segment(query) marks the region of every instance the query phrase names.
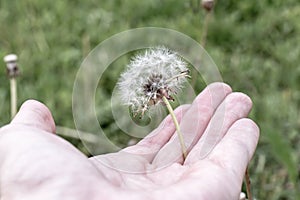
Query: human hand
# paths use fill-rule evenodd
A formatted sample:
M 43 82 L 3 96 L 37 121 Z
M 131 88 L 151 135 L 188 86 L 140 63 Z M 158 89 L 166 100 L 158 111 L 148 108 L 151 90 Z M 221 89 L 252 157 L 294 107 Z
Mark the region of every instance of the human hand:
M 188 157 L 183 161 L 173 122 L 169 116 L 162 122 L 160 126 L 145 138 L 135 145 L 124 149 L 119 152 L 97 156 L 89 159 L 66 141 L 55 135 L 55 126 L 50 111 L 42 104 L 33 100 L 25 102 L 14 120 L 8 125 L 0 129 L 0 194 L 1 200 L 19 199 L 26 200 L 43 199 L 98 199 L 173 199 L 204 199 L 238 199 L 245 170 L 255 150 L 259 135 L 259 130 L 254 122 L 246 118 L 252 106 L 251 100 L 246 95 L 239 93 L 232 93 L 229 86 L 219 83 L 215 83 L 208 86 L 194 101 L 191 105 L 180 106 L 175 112 L 180 123 L 182 132 L 189 149 Z

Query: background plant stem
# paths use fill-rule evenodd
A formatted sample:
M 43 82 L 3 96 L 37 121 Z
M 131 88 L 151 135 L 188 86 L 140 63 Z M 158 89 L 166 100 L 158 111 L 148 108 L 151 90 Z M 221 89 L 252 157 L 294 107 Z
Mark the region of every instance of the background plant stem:
M 253 200 L 251 192 L 251 185 L 249 173 L 248 166 L 247 166 L 245 174 L 245 179 L 246 189 L 248 200 Z
M 11 101 L 11 119 L 14 119 L 12 118 L 16 115 L 17 109 L 17 85 L 16 78 L 11 78 L 10 81 L 10 85 Z
M 200 43 L 203 48 L 204 49 L 205 49 L 205 45 L 206 45 L 208 29 L 210 20 L 212 15 L 212 11 L 208 11 L 210 12 L 206 12 L 204 20 L 203 28 L 201 36 L 201 39 Z M 197 81 L 197 77 L 199 77 L 198 71 L 194 68 L 193 67 L 192 73 L 192 77 L 191 84 L 194 89 L 196 86 Z M 200 57 L 200 61 L 201 61 L 203 54 L 202 56 L 202 52 L 199 56 Z
M 205 47 L 207 38 L 208 28 L 212 13 L 210 10 L 208 13 L 207 11 L 205 17 L 204 21 L 203 30 L 201 38 L 201 43 L 200 43 L 204 49 Z

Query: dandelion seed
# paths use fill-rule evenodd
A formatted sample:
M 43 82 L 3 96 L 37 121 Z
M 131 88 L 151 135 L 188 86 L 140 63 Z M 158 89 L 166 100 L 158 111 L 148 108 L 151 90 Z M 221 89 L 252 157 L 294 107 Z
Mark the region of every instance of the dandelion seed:
M 188 76 L 189 71 L 187 67 L 187 63 L 180 58 L 176 53 L 164 47 L 155 47 L 145 51 L 144 54 L 139 54 L 133 58 L 128 66 L 126 71 L 122 74 L 118 84 L 122 100 L 123 100 L 124 104 L 130 106 L 134 113 L 141 113 L 142 117 L 145 112 L 149 110 L 151 106 L 159 104 L 163 102 L 162 97 L 164 97 L 168 100 L 174 100 L 173 96 L 181 89 Z
M 152 106 L 162 103 L 167 106 L 167 108 L 171 116 L 177 131 L 178 136 L 182 151 L 183 158 L 185 159 L 187 155 L 187 152 L 183 137 L 180 130 L 179 124 L 172 108 L 168 100 L 174 100 L 173 96 L 182 88 L 183 84 L 189 76 L 189 71 L 187 67 L 187 63 L 182 60 L 176 53 L 164 47 L 156 47 L 148 50 L 143 54 L 138 55 L 133 58 L 128 66 L 128 69 L 122 74 L 118 84 L 121 93 L 121 97 L 125 104 L 130 106 L 131 110 L 136 115 L 140 112 L 142 117 L 147 110 Z

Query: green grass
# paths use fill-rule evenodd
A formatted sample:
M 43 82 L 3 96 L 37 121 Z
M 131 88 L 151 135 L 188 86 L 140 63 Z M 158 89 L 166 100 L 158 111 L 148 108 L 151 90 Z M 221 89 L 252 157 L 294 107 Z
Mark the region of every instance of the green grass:
M 254 195 L 258 199 L 299 199 L 296 193 L 299 188 L 298 169 L 300 158 L 300 119 L 299 115 L 300 93 L 300 5 L 297 0 L 269 0 L 252 2 L 248 1 L 230 1 L 218 1 L 209 28 L 206 49 L 219 68 L 224 81 L 230 84 L 234 90 L 244 92 L 252 98 L 254 105 L 250 116 L 257 122 L 261 129 L 261 136 L 258 148 L 250 166 Z M 187 1 L 173 0 L 167 1 L 151 0 L 147 1 L 129 0 L 76 1 L 2 0 L 0 4 L 0 57 L 12 52 L 18 54 L 22 76 L 18 77 L 19 101 L 19 106 L 25 99 L 32 98 L 42 101 L 50 108 L 58 125 L 74 128 L 72 112 L 72 90 L 75 77 L 81 63 L 88 53 L 102 41 L 116 33 L 132 28 L 150 26 L 156 26 L 174 29 L 190 36 L 200 42 L 204 15 L 204 11 L 196 7 L 197 1 L 193 0 Z M 114 122 L 109 109 L 110 101 L 110 95 L 119 73 L 125 66 L 130 56 L 124 56 L 111 65 L 117 69 L 106 73 L 103 79 L 103 84 L 112 86 L 102 89 L 96 94 L 97 115 L 103 119 L 101 123 L 110 139 L 121 145 L 125 145 L 129 138 L 120 132 Z M 5 64 L 2 62 L 0 73 L 0 126 L 8 123 L 10 119 L 9 82 L 5 75 Z M 84 151 L 82 144 L 76 139 L 67 138 Z M 196 90 L 200 91 L 205 85 L 201 84 Z

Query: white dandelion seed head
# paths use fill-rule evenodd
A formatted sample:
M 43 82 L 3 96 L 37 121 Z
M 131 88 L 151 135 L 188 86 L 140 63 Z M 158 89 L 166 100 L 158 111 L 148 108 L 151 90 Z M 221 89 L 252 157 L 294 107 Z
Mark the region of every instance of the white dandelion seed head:
M 138 112 L 148 110 L 150 105 L 155 105 L 161 102 L 162 95 L 169 99 L 172 99 L 172 95 L 176 94 L 182 87 L 183 83 L 186 82 L 186 75 L 180 76 L 183 72 L 188 72 L 187 63 L 180 58 L 176 53 L 164 47 L 155 47 L 147 50 L 142 54 L 139 54 L 133 57 L 125 72 L 121 76 L 119 80 L 118 85 L 120 92 L 121 98 L 125 105 L 128 105 L 132 107 L 133 111 Z

